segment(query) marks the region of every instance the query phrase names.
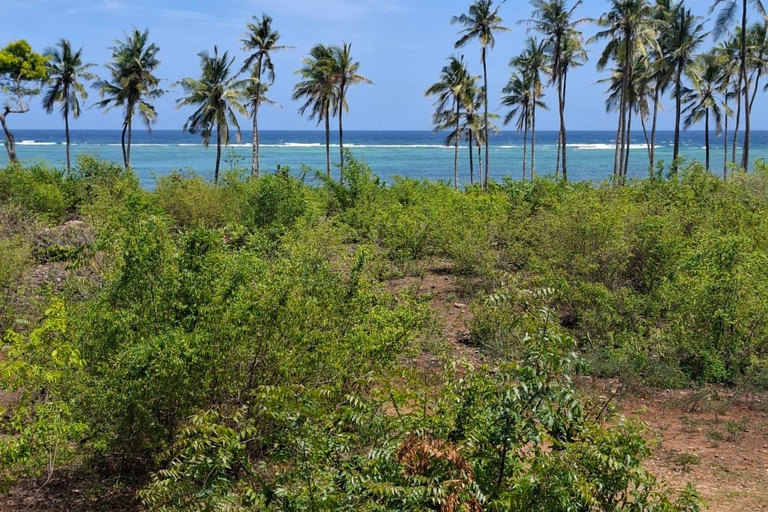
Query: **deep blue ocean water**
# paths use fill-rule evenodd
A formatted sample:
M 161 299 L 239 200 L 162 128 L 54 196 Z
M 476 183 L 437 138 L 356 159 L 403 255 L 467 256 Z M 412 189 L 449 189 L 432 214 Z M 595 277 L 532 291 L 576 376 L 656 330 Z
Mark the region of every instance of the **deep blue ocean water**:
M 422 179 L 452 181 L 453 177 L 453 148 L 443 145 L 444 135 L 426 131 L 345 131 L 345 144 L 356 157 L 368 163 L 376 174 L 390 182 L 395 175 Z M 138 128 L 133 135 L 132 164 L 144 187 L 153 188 L 157 178 L 174 170 L 194 171 L 205 177 L 212 177 L 216 151 L 214 145 L 204 149 L 198 136 L 174 130 L 155 130 L 151 135 Z M 262 170 L 273 170 L 277 165 L 288 166 L 298 174 L 303 164 L 318 169 L 325 169 L 324 133 L 320 131 L 263 131 L 261 135 Z M 613 169 L 615 131 L 568 131 L 568 164 L 570 179 L 600 181 L 609 177 Z M 43 161 L 58 166 L 65 165 L 64 130 L 16 130 L 18 157 L 25 162 Z M 520 179 L 522 164 L 522 134 L 506 132 L 493 138 L 491 145 L 491 179 L 500 180 L 504 175 Z M 85 153 L 116 161 L 122 162 L 119 130 L 73 130 L 71 134 L 73 155 Z M 537 131 L 536 162 L 538 174 L 550 174 L 555 172 L 557 131 Z M 242 143 L 231 145 L 223 150 L 222 172 L 235 166 L 250 168 L 251 132 L 243 132 Z M 644 177 L 648 175 L 648 158 L 642 132 L 633 135 L 629 177 Z M 704 161 L 704 133 L 699 131 L 682 132 L 681 153 L 685 158 Z M 752 132 L 750 159 L 768 158 L 768 131 Z M 673 131 L 658 132 L 656 158 L 671 162 Z M 722 138 L 712 137 L 712 171 L 721 174 L 723 165 Z M 460 152 L 460 182 L 469 183 L 469 162 L 465 143 Z M 338 145 L 332 146 L 332 161 L 338 163 Z M 7 153 L 0 149 L 0 165 L 7 164 Z M 530 146 L 527 162 L 530 170 Z

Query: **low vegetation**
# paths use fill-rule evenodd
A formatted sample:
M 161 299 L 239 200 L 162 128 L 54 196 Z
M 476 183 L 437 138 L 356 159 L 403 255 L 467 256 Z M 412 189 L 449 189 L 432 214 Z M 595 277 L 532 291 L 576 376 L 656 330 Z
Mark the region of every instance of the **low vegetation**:
M 385 185 L 364 165 L 347 154 L 343 184 L 306 169 L 302 180 L 284 168 L 252 180 L 245 169 L 224 174 L 216 186 L 193 175 L 175 174 L 160 178 L 154 191 L 141 190 L 134 175 L 117 165 L 81 156 L 70 173 L 39 166 L 0 169 L 0 329 L 6 333 L 0 357 L 0 484 L 8 489 L 21 479 L 50 479 L 58 470 L 133 477 L 146 510 L 510 510 L 695 511 L 702 505 L 693 487 L 672 493 L 641 465 L 651 450 L 642 424 L 616 416 L 607 400 L 584 395 L 570 382 L 578 374 L 618 378 L 631 384 L 671 387 L 718 383 L 754 392 L 765 388 L 760 376 L 768 363 L 768 220 L 768 166 L 722 181 L 693 162 L 674 173 L 622 185 L 511 180 L 458 192 L 446 184 L 403 179 Z M 472 319 L 466 341 L 489 365 L 455 359 L 435 327 L 441 321 L 425 295 L 412 288 L 396 292 L 390 281 L 440 267 L 466 285 Z M 745 425 L 735 421 L 724 425 L 721 437 L 738 441 Z M 681 457 L 682 470 L 697 462 Z M 439 363 L 424 364 L 424 353 Z

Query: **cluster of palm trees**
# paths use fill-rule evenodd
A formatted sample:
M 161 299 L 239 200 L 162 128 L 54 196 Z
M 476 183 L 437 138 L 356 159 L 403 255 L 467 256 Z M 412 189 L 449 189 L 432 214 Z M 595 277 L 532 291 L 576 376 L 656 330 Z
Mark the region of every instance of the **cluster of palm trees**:
M 511 72 L 500 101 L 505 110 L 504 124 L 514 123 L 518 132 L 523 132 L 523 180 L 536 174 L 536 112 L 548 108 L 543 99 L 547 88 L 556 92 L 559 120 L 556 175 L 568 180 L 566 114 L 568 71 L 587 62 L 585 44 L 606 41 L 596 67 L 609 70 L 606 108 L 618 112 L 614 174 L 621 181 L 627 176 L 633 120 L 640 120 L 650 167 L 655 167 L 657 122 L 663 99 L 669 92 L 675 109 L 674 160 L 680 153 L 680 130 L 704 121 L 707 169 L 711 167 L 709 126 L 714 123 L 717 136 L 724 134 L 723 174 L 729 170 L 729 119 L 735 118 L 730 149 L 730 166 L 748 168 L 752 108 L 768 64 L 768 18 L 760 0 L 713 0 L 712 10 L 718 13 L 712 34 L 719 43 L 705 54 L 698 51 L 708 37 L 703 20 L 678 0 L 610 0 L 610 9 L 598 19 L 576 18 L 576 12 L 583 0 L 532 0 L 533 16 L 521 21 L 534 36 L 528 37 L 521 52 L 510 60 Z M 280 36 L 266 14 L 247 24 L 246 38 L 240 40 L 247 55 L 240 67 L 235 66 L 236 57 L 217 51 L 200 53 L 201 76 L 177 81 L 184 92 L 176 107 L 196 107 L 183 129 L 200 135 L 206 147 L 215 133 L 217 148 L 215 177 L 218 181 L 221 147 L 229 143 L 231 128 L 239 139 L 238 113 L 249 116 L 253 124 L 252 174 L 258 177 L 260 170 L 258 113 L 261 105 L 276 104 L 266 96 L 275 79 L 272 53 L 290 48 L 279 44 Z M 82 81 L 93 81 L 101 99 L 94 105 L 104 109 L 123 109 L 121 145 L 125 167 L 130 167 L 133 122 L 135 115 L 150 129 L 158 116 L 152 102 L 166 93 L 156 76 L 159 48 L 149 41 L 149 32 L 134 29 L 113 46 L 108 79 L 97 78 L 68 40 L 62 40 L 48 54 L 44 107 L 50 114 L 58 104 L 65 123 L 68 168 L 70 164 L 69 120 L 81 114 L 80 102 L 88 97 Z M 454 183 L 458 187 L 459 143 L 466 138 L 469 149 L 470 182 L 488 186 L 490 171 L 489 137 L 499 129 L 492 122 L 500 117 L 489 111 L 487 53 L 495 47 L 496 35 L 511 30 L 505 27 L 494 0 L 475 0 L 466 13 L 452 18 L 451 23 L 461 26 L 455 49 L 475 41 L 479 42 L 482 76 L 473 76 L 462 55 L 451 55 L 438 80 L 425 93 L 436 98 L 433 120 L 436 130 L 448 131 L 446 143 L 455 146 Z M 338 117 L 340 166 L 344 165 L 343 120 L 350 86 L 372 82 L 359 73 L 359 63 L 352 58 L 350 43 L 337 46 L 319 44 L 313 47 L 297 73 L 301 78 L 293 90 L 293 99 L 302 102 L 299 111 L 325 126 L 326 172 L 331 175 L 330 119 Z M 579 27 L 587 23 L 597 24 L 598 32 L 586 42 Z M 749 6 L 763 17 L 761 22 L 748 26 Z M 741 159 L 737 161 L 738 146 L 742 148 Z M 530 168 L 527 161 L 530 134 Z
M 195 107 L 182 129 L 202 137 L 203 144 L 207 147 L 215 133 L 217 149 L 214 180 L 218 181 L 222 146 L 229 144 L 231 129 L 240 138 L 239 114 L 250 117 L 253 124 L 252 174 L 257 177 L 260 172 L 258 113 L 261 105 L 274 103 L 266 95 L 275 78 L 272 54 L 291 47 L 279 45 L 280 34 L 272 28 L 272 18 L 253 16 L 253 22 L 247 24 L 246 38 L 241 40 L 247 55 L 240 69 L 233 67 L 237 59 L 215 47 L 212 54 L 206 51 L 199 53 L 201 74 L 198 79 L 187 77 L 172 85 L 182 87 L 184 96 L 177 100 L 177 107 Z M 149 130 L 158 117 L 152 102 L 166 93 L 155 73 L 160 63 L 158 59 L 159 48 L 149 41 L 149 31 L 134 29 L 112 47 L 112 61 L 106 65 L 110 78 L 100 79 L 88 71 L 95 65 L 82 62 L 82 49 L 75 51 L 68 40 L 61 40 L 55 49 L 48 51 L 48 85 L 44 99 L 44 107 L 50 114 L 58 104 L 65 123 L 67 167 L 71 167 L 69 119 L 79 117 L 81 110 L 80 102 L 88 97 L 82 81 L 92 81 L 101 98 L 94 106 L 108 110 L 120 107 L 123 111 L 121 143 L 124 166 L 131 167 L 131 143 L 134 117 L 138 117 Z M 340 46 L 316 45 L 303 61 L 304 65 L 298 72 L 302 80 L 295 86 L 293 98 L 304 101 L 300 113 L 310 112 L 310 118 L 325 122 L 327 165 L 327 174 L 331 175 L 330 138 L 330 117 L 338 116 L 340 166 L 344 165 L 343 130 L 343 113 L 348 111 L 347 94 L 350 86 L 372 82 L 357 72 L 361 64 L 352 58 L 351 44 L 345 43 Z M 242 73 L 249 73 L 245 78 L 240 78 Z
M 504 124 L 514 122 L 518 132 L 523 132 L 523 153 L 522 176 L 526 180 L 528 165 L 528 140 L 530 134 L 530 178 L 534 178 L 536 170 L 535 153 L 536 110 L 548 108 L 543 99 L 546 87 L 556 91 L 559 117 L 558 147 L 555 175 L 568 179 L 565 113 L 568 71 L 587 61 L 585 44 L 606 41 L 597 63 L 598 70 L 610 68 L 607 96 L 606 107 L 618 112 L 614 175 L 621 181 L 627 176 L 633 119 L 640 119 L 650 167 L 654 167 L 658 115 L 665 95 L 670 92 L 675 108 L 674 161 L 680 155 L 680 130 L 704 121 L 706 148 L 706 167 L 710 169 L 710 123 L 714 122 L 717 135 L 724 131 L 725 147 L 723 174 L 728 175 L 728 119 L 733 116 L 732 103 L 736 104 L 731 160 L 732 165 L 748 169 L 750 122 L 753 104 L 768 63 L 768 19 L 760 0 L 713 0 L 712 11 L 719 10 L 713 34 L 721 42 L 708 53 L 697 53 L 708 36 L 702 19 L 685 6 L 684 1 L 662 0 L 611 0 L 609 10 L 598 19 L 577 18 L 575 12 L 582 2 L 578 0 L 570 6 L 568 0 L 532 0 L 533 17 L 520 21 L 541 37 L 528 37 L 521 53 L 510 60 L 512 71 L 507 84 L 502 91 L 501 104 L 506 110 Z M 473 143 L 485 146 L 485 185 L 489 170 L 488 136 L 495 128 L 488 113 L 486 51 L 494 46 L 494 35 L 507 30 L 492 0 L 476 0 L 467 13 L 452 20 L 464 26 L 457 48 L 474 39 L 480 40 L 484 82 L 482 86 L 469 70 L 462 55 L 451 56 L 438 81 L 427 90 L 426 95 L 437 97 L 433 122 L 436 130 L 450 129 L 447 142 L 455 145 L 454 182 L 458 181 L 458 142 L 466 135 L 469 142 L 470 181 L 474 183 Z M 586 42 L 579 27 L 587 23 L 597 24 L 598 32 Z M 762 17 L 762 22 L 747 27 L 747 14 L 750 4 Z M 741 161 L 736 162 L 741 117 L 744 123 Z M 741 9 L 741 25 L 734 23 Z M 479 119 L 476 113 L 481 107 L 485 115 Z

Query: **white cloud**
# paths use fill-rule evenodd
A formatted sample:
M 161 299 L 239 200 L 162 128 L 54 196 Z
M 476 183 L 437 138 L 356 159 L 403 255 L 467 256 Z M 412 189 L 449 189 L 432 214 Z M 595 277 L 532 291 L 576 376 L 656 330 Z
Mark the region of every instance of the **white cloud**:
M 95 6 L 95 10 L 106 13 L 111 14 L 124 14 L 129 11 L 129 6 L 125 4 L 118 1 L 110 0 L 106 0 Z
M 267 0 L 259 2 L 245 1 L 250 6 L 257 7 L 267 12 L 278 12 L 325 22 L 354 22 L 384 13 L 398 13 L 410 10 L 398 0 L 383 1 L 377 0 Z

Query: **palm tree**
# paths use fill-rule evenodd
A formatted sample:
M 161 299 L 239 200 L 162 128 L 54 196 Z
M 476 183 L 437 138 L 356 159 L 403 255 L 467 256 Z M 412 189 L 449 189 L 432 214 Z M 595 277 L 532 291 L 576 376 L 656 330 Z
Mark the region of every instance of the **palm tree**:
M 581 43 L 581 33 L 576 29 L 588 19 L 573 20 L 575 10 L 582 4 L 582 0 L 578 0 L 569 10 L 566 0 L 532 0 L 534 11 L 532 19 L 526 21 L 546 37 L 544 42 L 550 57 L 550 64 L 552 71 L 551 78 L 556 86 L 558 98 L 560 125 L 558 141 L 558 158 L 556 166 L 556 176 L 562 162 L 563 178 L 567 182 L 565 108 L 566 76 L 569 68 L 577 66 L 586 58 Z
M 130 169 L 130 160 L 133 116 L 138 114 L 150 133 L 152 123 L 156 121 L 157 116 L 154 106 L 148 101 L 159 98 L 166 92 L 159 88 L 160 80 L 152 73 L 161 64 L 157 57 L 159 49 L 154 43 L 149 44 L 149 30 L 142 32 L 134 28 L 130 34 L 126 34 L 126 41 L 116 41 L 116 46 L 112 47 L 112 61 L 105 66 L 110 72 L 112 81 L 100 80 L 92 85 L 97 88 L 102 100 L 95 105 L 107 111 L 118 106 L 124 108 L 124 119 L 121 138 L 121 143 L 125 167 Z
M 739 59 L 740 69 L 738 90 L 743 94 L 744 116 L 745 124 L 742 163 L 743 170 L 748 170 L 751 120 L 749 109 L 749 92 L 747 70 L 747 19 L 749 3 L 753 6 L 764 19 L 768 19 L 768 15 L 760 0 L 741 0 L 741 18 L 739 38 Z M 723 4 L 715 22 L 714 37 L 718 39 L 727 32 L 728 28 L 734 24 L 739 6 L 739 0 L 714 0 L 710 9 L 710 13 Z M 738 101 L 741 106 L 742 100 L 741 96 Z
M 459 48 L 464 46 L 473 39 L 479 39 L 481 46 L 481 60 L 483 69 L 484 119 L 485 163 L 485 171 L 484 186 L 488 188 L 489 174 L 489 153 L 488 149 L 489 143 L 488 100 L 487 94 L 488 90 L 487 64 L 486 59 L 488 47 L 495 48 L 495 33 L 511 31 L 507 27 L 503 27 L 503 19 L 498 15 L 499 7 L 493 8 L 493 0 L 476 0 L 469 8 L 468 14 L 464 14 L 452 18 L 451 24 L 461 24 L 465 28 L 459 33 L 463 36 L 456 42 L 455 47 Z
M 62 38 L 57 44 L 57 48 L 48 53 L 49 59 L 47 63 L 48 71 L 48 87 L 43 100 L 43 106 L 47 113 L 52 113 L 57 103 L 61 105 L 61 111 L 65 124 L 65 134 L 67 165 L 67 170 L 71 169 L 69 119 L 71 115 L 76 120 L 81 114 L 80 100 L 84 101 L 88 96 L 80 80 L 95 80 L 96 76 L 86 71 L 95 65 L 82 62 L 82 48 L 77 51 L 73 51 L 70 41 Z
M 250 79 L 239 81 L 236 75 L 231 75 L 231 67 L 235 59 L 229 58 L 228 53 L 218 54 L 218 49 L 215 45 L 213 55 L 205 51 L 199 53 L 201 69 L 201 76 L 198 80 L 188 77 L 179 82 L 187 96 L 177 99 L 177 109 L 187 105 L 197 107 L 184 125 L 183 130 L 193 134 L 201 134 L 204 146 L 208 147 L 213 131 L 216 130 L 217 151 L 214 178 L 214 183 L 218 183 L 222 145 L 228 145 L 230 141 L 230 123 L 235 127 L 237 140 L 240 140 L 240 129 L 236 114 L 247 114 L 245 107 L 241 104 L 244 88 L 253 81 Z
M 720 134 L 722 126 L 722 113 L 718 97 L 721 89 L 721 76 L 724 70 L 718 57 L 714 52 L 697 56 L 689 70 L 688 76 L 692 85 L 692 89 L 688 90 L 684 100 L 688 105 L 685 110 L 688 114 L 685 120 L 685 127 L 687 128 L 704 119 L 705 123 L 705 135 L 706 169 L 710 171 L 710 140 L 709 136 L 710 116 L 714 117 L 716 125 L 716 136 Z
M 484 141 L 484 117 L 481 113 L 483 102 L 483 94 L 482 87 L 477 87 L 476 83 L 480 77 L 472 77 L 472 82 L 467 91 L 465 109 L 461 130 L 467 134 L 468 148 L 470 168 L 470 184 L 474 184 L 474 161 L 473 150 L 476 149 L 478 158 L 478 175 L 482 181 L 482 169 L 481 152 Z M 500 132 L 499 128 L 491 121 L 489 131 L 495 134 Z M 489 113 L 488 116 L 489 121 L 499 119 L 500 115 L 493 113 Z
M 255 80 L 249 90 L 251 99 L 249 103 L 251 108 L 250 113 L 252 119 L 253 133 L 253 142 L 251 172 L 253 176 L 258 176 L 260 172 L 260 145 L 258 123 L 258 110 L 264 95 L 261 89 L 273 84 L 275 79 L 274 67 L 271 53 L 290 48 L 286 46 L 281 46 L 277 44 L 280 37 L 279 33 L 272 28 L 272 18 L 263 13 L 261 18 L 253 15 L 253 22 L 246 25 L 248 31 L 245 39 L 241 40 L 243 44 L 243 50 L 251 52 L 246 59 L 241 72 L 251 68 L 251 76 Z M 266 80 L 262 79 L 266 74 Z
M 669 50 L 670 68 L 674 76 L 675 122 L 675 127 L 673 149 L 673 162 L 678 158 L 679 152 L 683 89 L 682 80 L 687 68 L 691 63 L 695 52 L 707 35 L 704 31 L 704 26 L 699 16 L 695 16 L 681 2 L 672 8 L 667 31 L 670 35 L 669 41 L 670 46 Z
M 759 89 L 760 81 L 768 68 L 768 20 L 764 23 L 756 23 L 750 28 L 747 36 L 748 40 L 748 68 L 751 75 L 750 83 L 753 84 L 752 95 L 749 104 L 749 115 L 751 116 L 753 106 Z
M 631 115 L 630 91 L 634 86 L 636 65 L 638 55 L 648 58 L 648 49 L 657 46 L 655 24 L 652 18 L 653 10 L 646 0 L 611 0 L 611 9 L 598 20 L 598 26 L 605 28 L 592 37 L 590 42 L 607 38 L 608 42 L 598 62 L 598 70 L 604 69 L 610 59 L 615 61 L 623 76 L 618 104 L 619 118 L 615 154 L 614 173 L 622 182 L 626 177 L 626 165 L 629 148 L 628 143 Z
M 451 56 L 447 65 L 442 68 L 438 81 L 428 88 L 424 95 L 429 96 L 437 96 L 433 121 L 435 132 L 453 127 L 453 131 L 447 136 L 446 143 L 454 142 L 454 187 L 458 190 L 458 158 L 459 142 L 462 135 L 461 124 L 461 108 L 468 104 L 469 90 L 474 86 L 475 80 L 468 72 L 463 56 Z
M 724 146 L 723 169 L 723 178 L 727 180 L 729 143 L 728 121 L 732 114 L 732 110 L 729 107 L 729 100 L 733 98 L 739 98 L 738 86 L 739 82 L 739 72 L 740 66 L 737 58 L 735 58 L 734 45 L 729 42 L 723 42 L 713 49 L 713 53 L 717 56 L 718 61 L 721 71 L 720 76 L 719 91 L 722 97 L 724 116 L 724 125 L 723 142 Z M 737 125 L 734 135 L 733 162 L 735 163 L 738 127 Z
M 302 59 L 303 67 L 295 72 L 302 77 L 302 81 L 295 85 L 292 97 L 293 100 L 304 99 L 304 103 L 299 110 L 302 115 L 309 110 L 309 119 L 317 119 L 318 124 L 323 120 L 325 125 L 325 135 L 327 176 L 331 177 L 330 138 L 330 124 L 331 108 L 335 104 L 337 91 L 335 84 L 335 57 L 333 48 L 319 44 L 310 49 L 310 57 Z
M 522 165 L 522 180 L 526 180 L 527 152 L 528 134 L 531 124 L 531 114 L 534 102 L 533 97 L 532 77 L 522 75 L 518 72 L 513 72 L 507 84 L 503 90 L 504 95 L 501 101 L 502 106 L 511 108 L 504 119 L 505 126 L 516 119 L 516 132 L 524 132 L 523 160 Z
M 510 61 L 510 66 L 516 68 L 520 74 L 524 77 L 524 81 L 530 89 L 530 96 L 532 100 L 530 104 L 531 159 L 531 180 L 535 178 L 536 167 L 535 162 L 536 124 L 536 110 L 537 106 L 546 107 L 540 100 L 543 96 L 543 91 L 542 74 L 551 74 L 552 70 L 547 64 L 547 58 L 544 44 L 539 42 L 536 38 L 528 38 L 525 43 L 525 47 L 522 53 Z
M 343 132 L 343 113 L 349 109 L 346 100 L 346 94 L 350 86 L 361 84 L 372 84 L 371 80 L 357 73 L 361 63 L 354 61 L 351 55 L 351 44 L 345 43 L 340 47 L 334 47 L 333 50 L 335 61 L 334 71 L 336 86 L 336 97 L 337 101 L 334 107 L 334 114 L 338 114 L 339 128 L 339 140 L 340 162 L 342 169 L 344 165 Z

